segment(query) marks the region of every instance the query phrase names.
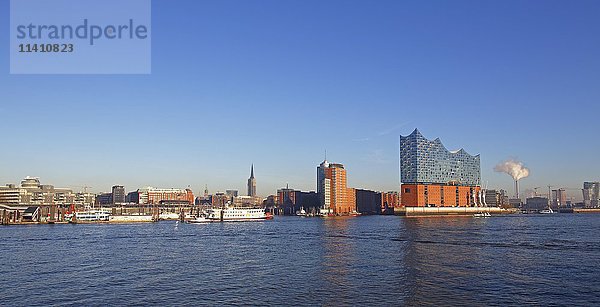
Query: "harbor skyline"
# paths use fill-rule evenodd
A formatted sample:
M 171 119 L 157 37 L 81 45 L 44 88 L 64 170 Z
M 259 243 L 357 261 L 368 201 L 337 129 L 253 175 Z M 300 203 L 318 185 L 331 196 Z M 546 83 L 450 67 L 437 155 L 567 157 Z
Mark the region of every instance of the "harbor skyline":
M 507 176 L 492 170 L 497 163 L 516 156 L 532 171 L 521 183 L 522 192 L 547 185 L 578 189 L 584 181 L 598 181 L 599 173 L 597 133 L 600 129 L 597 113 L 600 44 L 596 13 L 600 8 L 599 2 L 583 1 L 566 5 L 562 1 L 506 3 L 500 1 L 484 3 L 466 1 L 433 5 L 414 1 L 382 1 L 376 6 L 360 1 L 338 2 L 258 2 L 182 1 L 152 1 L 152 75 L 9 75 L 8 61 L 0 62 L 0 109 L 3 149 L 0 153 L 0 184 L 14 183 L 26 176 L 36 176 L 61 187 L 91 186 L 95 192 L 109 191 L 116 183 L 132 189 L 145 186 L 190 187 L 195 191 L 237 189 L 245 192 L 249 164 L 256 164 L 258 195 L 267 195 L 288 184 L 300 190 L 315 190 L 315 169 L 327 149 L 330 160 L 342 162 L 349 171 L 348 185 L 382 191 L 399 190 L 398 138 L 417 127 L 430 138 L 440 137 L 449 150 L 463 148 L 470 154 L 480 154 L 482 185 L 512 191 L 513 183 Z M 9 1 L 0 3 L 0 10 L 8 19 Z M 0 31 L 8 32 L 8 23 L 1 23 Z M 7 51 L 8 40 L 2 40 L 0 46 Z

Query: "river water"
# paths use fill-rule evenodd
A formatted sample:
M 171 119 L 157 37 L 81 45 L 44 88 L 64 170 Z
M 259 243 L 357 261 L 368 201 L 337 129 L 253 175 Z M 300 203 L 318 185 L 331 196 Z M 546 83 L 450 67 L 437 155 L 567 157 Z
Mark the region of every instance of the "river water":
M 369 216 L 350 218 L 317 218 L 277 217 L 271 221 L 240 223 L 180 224 L 168 222 L 120 225 L 45 225 L 0 227 L 0 305 L 18 306 L 47 305 L 319 305 L 331 306 L 466 305 L 472 306 L 537 304 L 542 305 L 558 304 L 590 306 L 600 305 L 600 214 L 555 214 L 551 215 L 517 215 L 480 219 L 465 217 L 406 218 L 394 216 Z

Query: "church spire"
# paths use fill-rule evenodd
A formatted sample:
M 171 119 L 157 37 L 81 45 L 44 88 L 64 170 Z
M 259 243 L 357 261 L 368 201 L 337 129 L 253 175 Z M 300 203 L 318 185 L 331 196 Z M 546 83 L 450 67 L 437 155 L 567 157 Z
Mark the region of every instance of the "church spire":
M 246 195 L 254 197 L 256 196 L 256 180 L 254 176 L 254 168 L 252 163 L 251 170 L 251 174 L 249 179 L 248 180 L 248 194 Z

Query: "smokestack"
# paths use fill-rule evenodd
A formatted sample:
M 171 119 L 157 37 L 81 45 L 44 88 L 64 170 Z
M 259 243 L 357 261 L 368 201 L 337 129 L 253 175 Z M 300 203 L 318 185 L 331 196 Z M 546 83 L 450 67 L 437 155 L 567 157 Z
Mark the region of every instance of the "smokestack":
M 509 159 L 498 164 L 494 167 L 494 171 L 498 172 L 502 172 L 510 175 L 515 181 L 515 190 L 516 198 L 519 198 L 519 191 L 518 182 L 520 179 L 528 177 L 530 172 L 528 168 L 523 165 L 523 163 L 514 159 Z

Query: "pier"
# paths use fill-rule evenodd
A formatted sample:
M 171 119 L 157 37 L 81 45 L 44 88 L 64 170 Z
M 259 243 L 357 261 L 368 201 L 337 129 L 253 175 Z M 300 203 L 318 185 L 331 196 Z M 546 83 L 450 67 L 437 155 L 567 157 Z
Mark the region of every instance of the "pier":
M 395 213 L 397 215 L 410 217 L 427 216 L 472 216 L 477 213 L 489 213 L 493 215 L 504 214 L 511 214 L 516 213 L 519 209 L 505 209 L 497 207 L 405 207 L 401 208 L 396 208 Z

